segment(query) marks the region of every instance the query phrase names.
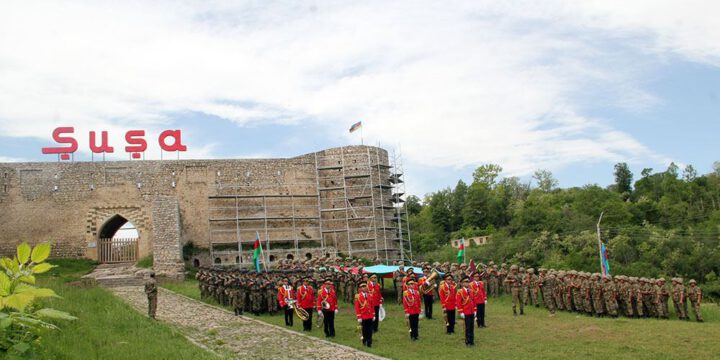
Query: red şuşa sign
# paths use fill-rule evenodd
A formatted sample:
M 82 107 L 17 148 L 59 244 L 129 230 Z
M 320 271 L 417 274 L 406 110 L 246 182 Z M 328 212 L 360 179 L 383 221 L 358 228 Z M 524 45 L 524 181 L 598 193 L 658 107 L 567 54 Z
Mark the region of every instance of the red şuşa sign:
M 74 136 L 74 127 L 58 127 L 53 132 L 52 136 L 54 141 L 63 146 L 57 147 L 46 147 L 42 148 L 42 154 L 59 154 L 61 160 L 69 160 L 71 154 L 78 150 L 78 143 Z M 148 146 L 145 137 L 145 130 L 128 130 L 125 135 L 125 140 L 128 144 L 125 147 L 125 152 L 130 153 L 132 159 L 141 159 L 141 153 L 146 151 Z M 187 151 L 187 146 L 183 145 L 181 140 L 182 130 L 164 130 L 158 137 L 158 142 L 160 147 L 163 151 L 174 152 L 183 152 Z M 92 153 L 98 154 L 115 152 L 115 148 L 109 144 L 107 131 L 100 131 L 100 144 L 98 144 L 97 131 L 89 131 L 89 146 Z M 173 141 L 168 145 L 168 140 Z

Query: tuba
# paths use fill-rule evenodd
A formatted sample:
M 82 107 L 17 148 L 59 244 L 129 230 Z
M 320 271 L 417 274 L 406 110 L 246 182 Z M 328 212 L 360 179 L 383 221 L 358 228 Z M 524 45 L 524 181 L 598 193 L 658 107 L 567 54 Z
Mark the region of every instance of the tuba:
M 297 306 L 297 301 L 295 300 L 288 300 L 287 302 L 288 306 L 292 308 L 300 320 L 305 321 L 309 319 L 309 315 L 307 311 Z
M 425 280 L 424 284 L 421 285 L 419 289 L 420 293 L 424 295 L 430 294 L 434 288 L 434 284 L 432 283 L 438 276 L 439 278 L 439 272 L 435 269 L 433 269 L 431 273 Z

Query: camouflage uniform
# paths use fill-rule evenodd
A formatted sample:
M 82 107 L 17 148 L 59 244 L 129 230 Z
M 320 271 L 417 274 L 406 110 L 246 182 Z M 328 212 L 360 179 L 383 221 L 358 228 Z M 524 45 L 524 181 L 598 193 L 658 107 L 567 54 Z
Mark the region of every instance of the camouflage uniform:
M 697 322 L 703 322 L 703 320 L 701 312 L 700 305 L 702 298 L 702 290 L 696 285 L 696 281 L 691 279 L 689 282 L 689 287 L 686 289 L 687 293 L 687 297 L 692 306 L 695 317 Z
M 605 308 L 608 314 L 613 317 L 617 317 L 617 311 L 616 288 L 610 276 L 603 276 L 603 296 L 605 304 Z
M 641 288 L 637 278 L 633 277 L 631 279 L 631 284 L 632 294 L 635 306 L 634 310 L 637 317 L 644 317 L 645 313 L 643 310 L 642 297 Z
M 668 319 L 669 317 L 668 306 L 668 302 L 669 294 L 666 286 L 665 285 L 665 280 L 661 278 L 657 280 L 655 287 L 656 301 L 655 299 L 656 307 L 657 318 Z
M 511 273 L 507 275 L 504 281 L 505 285 L 511 288 L 512 300 L 512 304 L 513 314 L 517 315 L 516 309 L 519 304 L 520 311 L 520 315 L 524 315 L 523 293 L 522 292 L 523 281 L 522 276 L 518 273 L 518 269 L 516 265 L 511 265 Z
M 601 278 L 597 273 L 592 275 L 590 285 L 592 298 L 593 308 L 594 311 L 597 316 L 601 316 L 605 315 L 605 310 L 603 292 L 603 286 Z

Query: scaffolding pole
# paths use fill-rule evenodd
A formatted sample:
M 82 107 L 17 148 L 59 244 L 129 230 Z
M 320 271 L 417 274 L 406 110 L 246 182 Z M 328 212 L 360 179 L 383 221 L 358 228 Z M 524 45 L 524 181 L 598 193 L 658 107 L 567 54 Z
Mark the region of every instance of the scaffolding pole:
M 385 255 L 385 260 L 387 264 L 388 258 L 387 235 L 386 233 L 387 229 L 385 219 L 385 213 L 383 193 L 383 183 L 381 170 L 380 163 L 380 151 L 377 147 L 376 152 L 378 179 L 378 184 L 380 192 L 380 209 L 382 218 L 383 232 L 382 231 L 383 236 Z

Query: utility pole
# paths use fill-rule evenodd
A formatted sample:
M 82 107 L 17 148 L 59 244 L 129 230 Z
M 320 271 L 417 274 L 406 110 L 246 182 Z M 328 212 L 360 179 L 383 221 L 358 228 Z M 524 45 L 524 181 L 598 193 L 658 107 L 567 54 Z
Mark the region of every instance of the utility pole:
M 600 267 L 602 275 L 606 275 L 606 272 L 604 268 L 603 263 L 601 235 L 600 225 L 604 212 L 605 211 L 602 211 L 599 217 L 597 224 L 597 231 L 598 247 L 599 255 Z

